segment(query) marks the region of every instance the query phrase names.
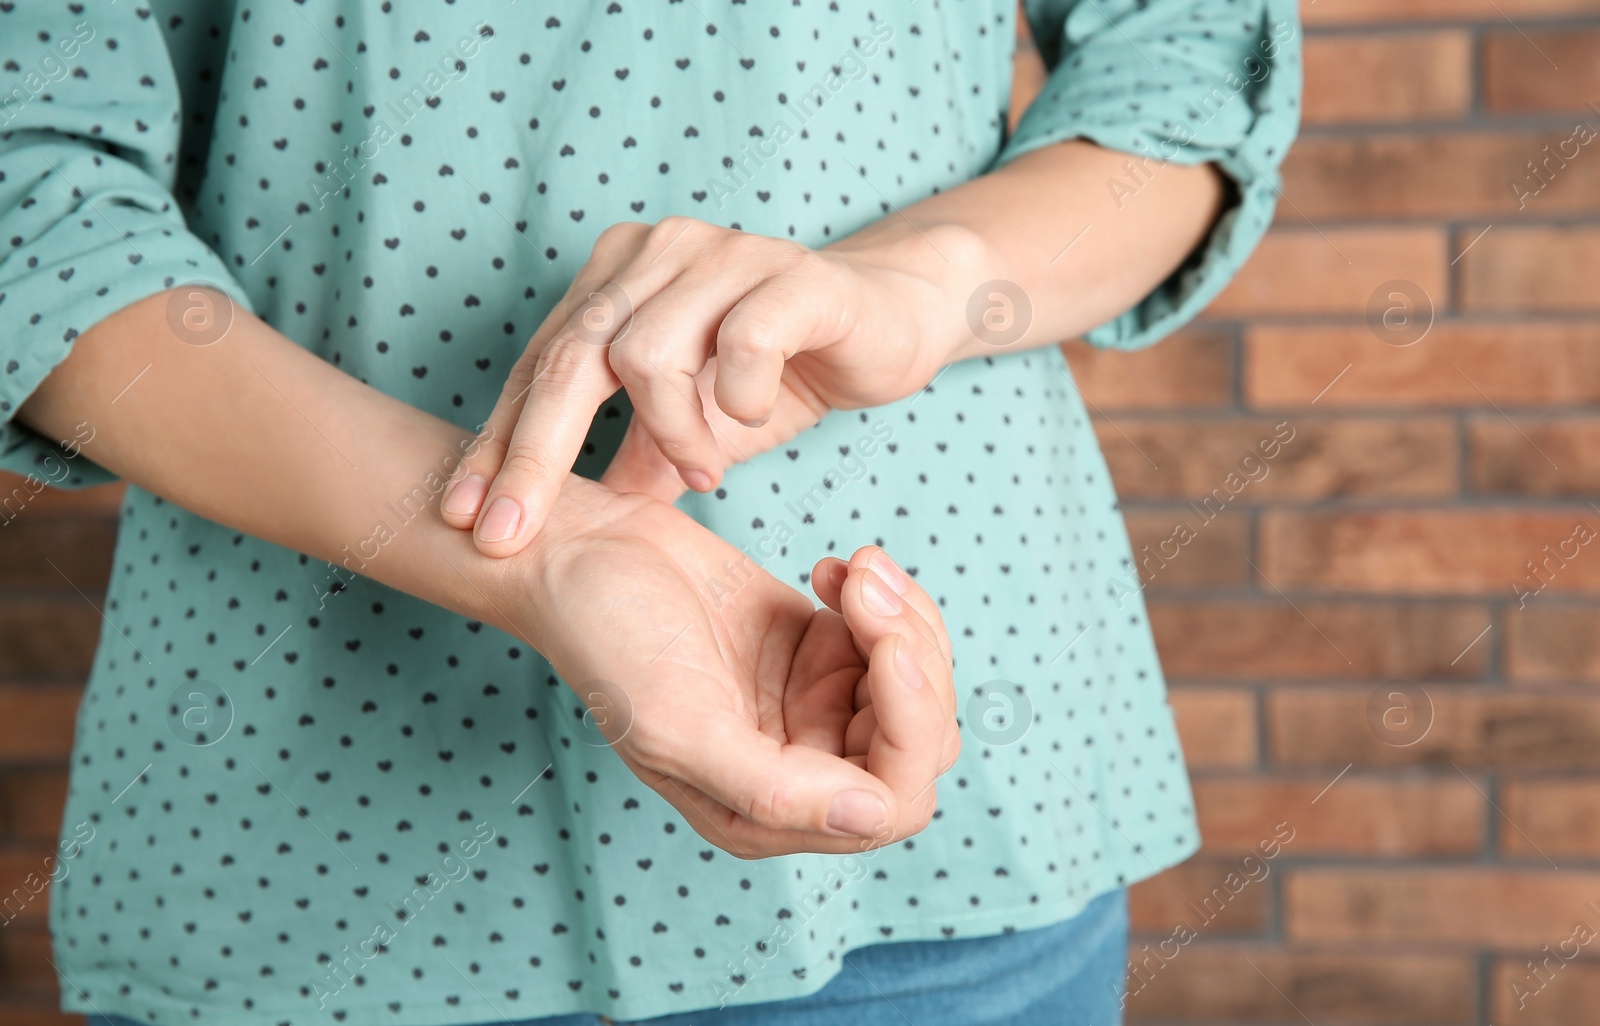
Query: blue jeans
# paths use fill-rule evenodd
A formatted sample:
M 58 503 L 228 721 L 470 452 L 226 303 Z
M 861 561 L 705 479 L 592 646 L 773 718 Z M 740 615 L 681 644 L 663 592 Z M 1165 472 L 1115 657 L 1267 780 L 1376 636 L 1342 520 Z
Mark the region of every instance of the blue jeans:
M 926 1026 L 1121 1026 L 1120 1001 L 1127 957 L 1127 892 L 1120 888 L 1094 899 L 1078 917 L 1049 927 L 975 939 L 897 942 L 867 946 L 847 953 L 842 971 L 817 993 L 796 999 L 670 1015 L 641 1021 L 630 1026 L 903 1026 L 907 1022 Z M 597 1026 L 608 1021 L 590 1013 L 527 1020 L 516 1026 Z M 125 1019 L 94 1017 L 90 1026 L 138 1026 Z

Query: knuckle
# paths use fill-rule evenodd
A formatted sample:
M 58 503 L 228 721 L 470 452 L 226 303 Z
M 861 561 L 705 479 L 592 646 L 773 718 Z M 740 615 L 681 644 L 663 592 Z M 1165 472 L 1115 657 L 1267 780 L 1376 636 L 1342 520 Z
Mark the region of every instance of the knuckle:
M 745 812 L 746 818 L 759 827 L 776 828 L 788 826 L 795 809 L 795 802 L 792 790 L 781 780 L 769 778 L 758 783 L 752 790 Z
M 651 226 L 640 222 L 625 221 L 614 223 L 603 230 L 599 235 L 593 248 L 594 252 L 610 254 L 630 247 L 650 232 Z
M 541 479 L 555 470 L 548 452 L 528 444 L 516 444 L 509 448 L 502 464 L 502 474 L 529 480 Z
M 516 361 L 503 383 L 497 407 L 515 407 L 525 395 L 528 388 L 538 375 L 538 366 L 543 357 L 542 351 L 537 352 L 529 351 Z
M 682 249 L 685 254 L 698 250 L 705 241 L 722 230 L 697 219 L 681 215 L 673 215 L 662 219 L 648 230 L 644 250 L 652 255 L 650 260 L 658 259 L 670 249 Z
M 659 221 L 648 230 L 652 242 L 666 243 L 680 235 L 690 231 L 694 231 L 703 226 L 710 227 L 697 219 L 683 215 L 669 215 Z
M 600 280 L 596 279 L 576 284 L 567 301 L 568 317 L 558 337 L 565 339 L 569 344 L 581 341 L 593 347 L 606 347 L 614 344 L 627 335 L 635 309 L 631 299 L 624 288 L 614 280 Z
M 753 345 L 772 345 L 799 329 L 810 330 L 813 326 L 834 324 L 838 318 L 832 289 L 812 275 L 787 268 L 771 275 L 724 320 L 718 339 Z
M 528 388 L 544 391 L 554 391 L 566 388 L 580 380 L 587 369 L 590 357 L 580 340 L 570 338 L 564 334 L 559 336 L 540 352 Z
M 797 284 L 809 284 L 820 278 L 828 276 L 836 265 L 832 260 L 803 245 L 786 240 L 778 240 L 780 246 L 779 259 L 783 268 L 782 275 L 797 279 Z
M 728 317 L 719 328 L 717 341 L 719 358 L 762 358 L 775 351 L 781 352 L 776 330 L 781 320 L 770 303 L 758 308 L 741 307 Z
M 632 381 L 640 381 L 661 376 L 663 372 L 659 355 L 653 348 L 636 343 L 622 346 L 615 346 L 610 350 L 608 358 L 611 368 L 621 379 Z

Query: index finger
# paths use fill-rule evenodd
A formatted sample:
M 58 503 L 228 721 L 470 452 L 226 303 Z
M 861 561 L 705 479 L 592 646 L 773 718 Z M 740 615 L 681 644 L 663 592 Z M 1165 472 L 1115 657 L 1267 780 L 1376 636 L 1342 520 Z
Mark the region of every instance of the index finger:
M 505 557 L 521 551 L 542 526 L 584 444 L 596 411 L 621 385 L 608 364 L 604 347 L 587 340 L 581 327 L 573 328 L 585 311 L 583 306 L 538 354 L 514 428 L 478 516 L 474 536 L 478 549 L 488 556 Z

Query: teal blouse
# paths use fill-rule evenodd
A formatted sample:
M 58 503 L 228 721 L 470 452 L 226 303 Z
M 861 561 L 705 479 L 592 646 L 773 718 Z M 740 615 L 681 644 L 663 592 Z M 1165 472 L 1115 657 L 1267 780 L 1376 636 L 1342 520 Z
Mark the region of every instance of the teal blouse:
M 188 513 L 136 487 L 127 492 L 99 650 L 81 709 L 51 918 L 66 1007 L 161 1023 L 471 1023 L 586 1010 L 622 1019 L 797 996 L 822 987 L 850 948 L 882 941 L 987 935 L 1070 918 L 1095 896 L 1178 863 L 1198 846 L 1189 786 L 1116 500 L 1082 402 L 1057 349 L 997 355 L 952 366 L 920 395 L 882 408 L 834 414 L 792 444 L 729 471 L 724 487 L 680 506 L 796 587 L 819 554 L 884 543 L 940 603 L 954 641 L 965 747 L 924 834 L 859 858 L 801 855 L 745 863 L 712 848 L 620 763 L 539 654 L 497 631 Z M 610 223 L 680 214 L 818 246 L 1032 149 L 1081 136 L 1130 153 L 1147 176 L 1164 161 L 1219 163 L 1237 186 L 1206 247 L 1142 303 L 1089 335 L 1100 346 L 1135 347 L 1158 340 L 1216 295 L 1272 218 L 1280 162 L 1297 126 L 1298 28 L 1293 0 L 1036 0 L 1027 12 L 1052 74 L 1013 138 L 1004 135 L 1016 11 L 1008 0 L 879 5 L 552 1 L 511 4 L 177 0 L 99 4 L 22 0 L 0 10 L 0 466 L 32 476 L 0 504 L 0 520 L 23 515 L 34 483 L 85 485 L 110 478 L 67 440 L 45 440 L 9 419 L 83 330 L 139 298 L 186 283 L 209 282 L 324 359 L 406 401 L 469 428 L 483 420 L 529 335 Z M 627 419 L 620 404 L 599 418 L 583 468 L 600 469 Z M 1136 203 L 1138 174 L 1106 186 Z

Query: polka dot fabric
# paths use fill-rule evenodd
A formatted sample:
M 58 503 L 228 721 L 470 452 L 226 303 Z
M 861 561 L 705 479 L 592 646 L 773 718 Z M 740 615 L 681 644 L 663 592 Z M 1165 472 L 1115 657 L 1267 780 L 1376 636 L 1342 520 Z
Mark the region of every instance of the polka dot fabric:
M 79 839 L 50 907 L 66 1007 L 159 1023 L 472 1023 L 587 1010 L 625 1019 L 812 993 L 840 969 L 842 952 L 877 941 L 979 936 L 1062 921 L 1097 895 L 1178 862 L 1199 844 L 1187 781 L 1142 603 L 1113 582 L 1133 579 L 1129 547 L 1092 429 L 1060 353 L 1044 349 L 951 366 L 922 394 L 885 408 L 834 414 L 791 444 L 733 469 L 716 493 L 682 499 L 684 509 L 796 587 L 817 555 L 883 543 L 940 602 L 955 644 L 965 747 L 927 832 L 869 855 L 738 861 L 703 841 L 606 749 L 579 701 L 534 651 L 497 631 L 194 516 L 136 488 L 126 498 L 100 647 L 80 715 L 64 835 Z M 1046 94 L 1009 143 L 1002 137 L 1015 13 L 1008 2 L 899 5 L 588 2 L 507 5 L 178 1 L 88 6 L 41 1 L 0 4 L 0 67 L 24 82 L 0 128 L 0 414 L 8 418 L 88 326 L 136 299 L 190 280 L 212 282 L 310 350 L 391 394 L 469 427 L 484 418 L 530 333 L 610 223 L 683 214 L 818 246 L 1037 145 L 1082 134 L 1116 147 L 1159 136 L 1197 80 L 1258 50 L 1284 12 L 1277 0 L 1030 4 L 1035 31 L 1056 66 Z M 1194 264 L 1095 340 L 1124 346 L 1155 340 L 1224 283 L 1268 220 L 1276 165 L 1294 130 L 1293 89 L 1265 83 L 1241 94 L 1178 159 L 1219 159 L 1239 183 L 1240 201 Z M 105 471 L 7 422 L 0 464 L 26 473 L 66 465 L 65 484 L 106 479 Z M 581 470 L 602 468 L 628 419 L 621 401 L 598 417 Z M 1021 730 L 984 716 L 997 694 L 1025 713 Z M 736 591 L 743 566 L 706 588 Z M 1295 68 L 1288 42 L 1273 66 Z

